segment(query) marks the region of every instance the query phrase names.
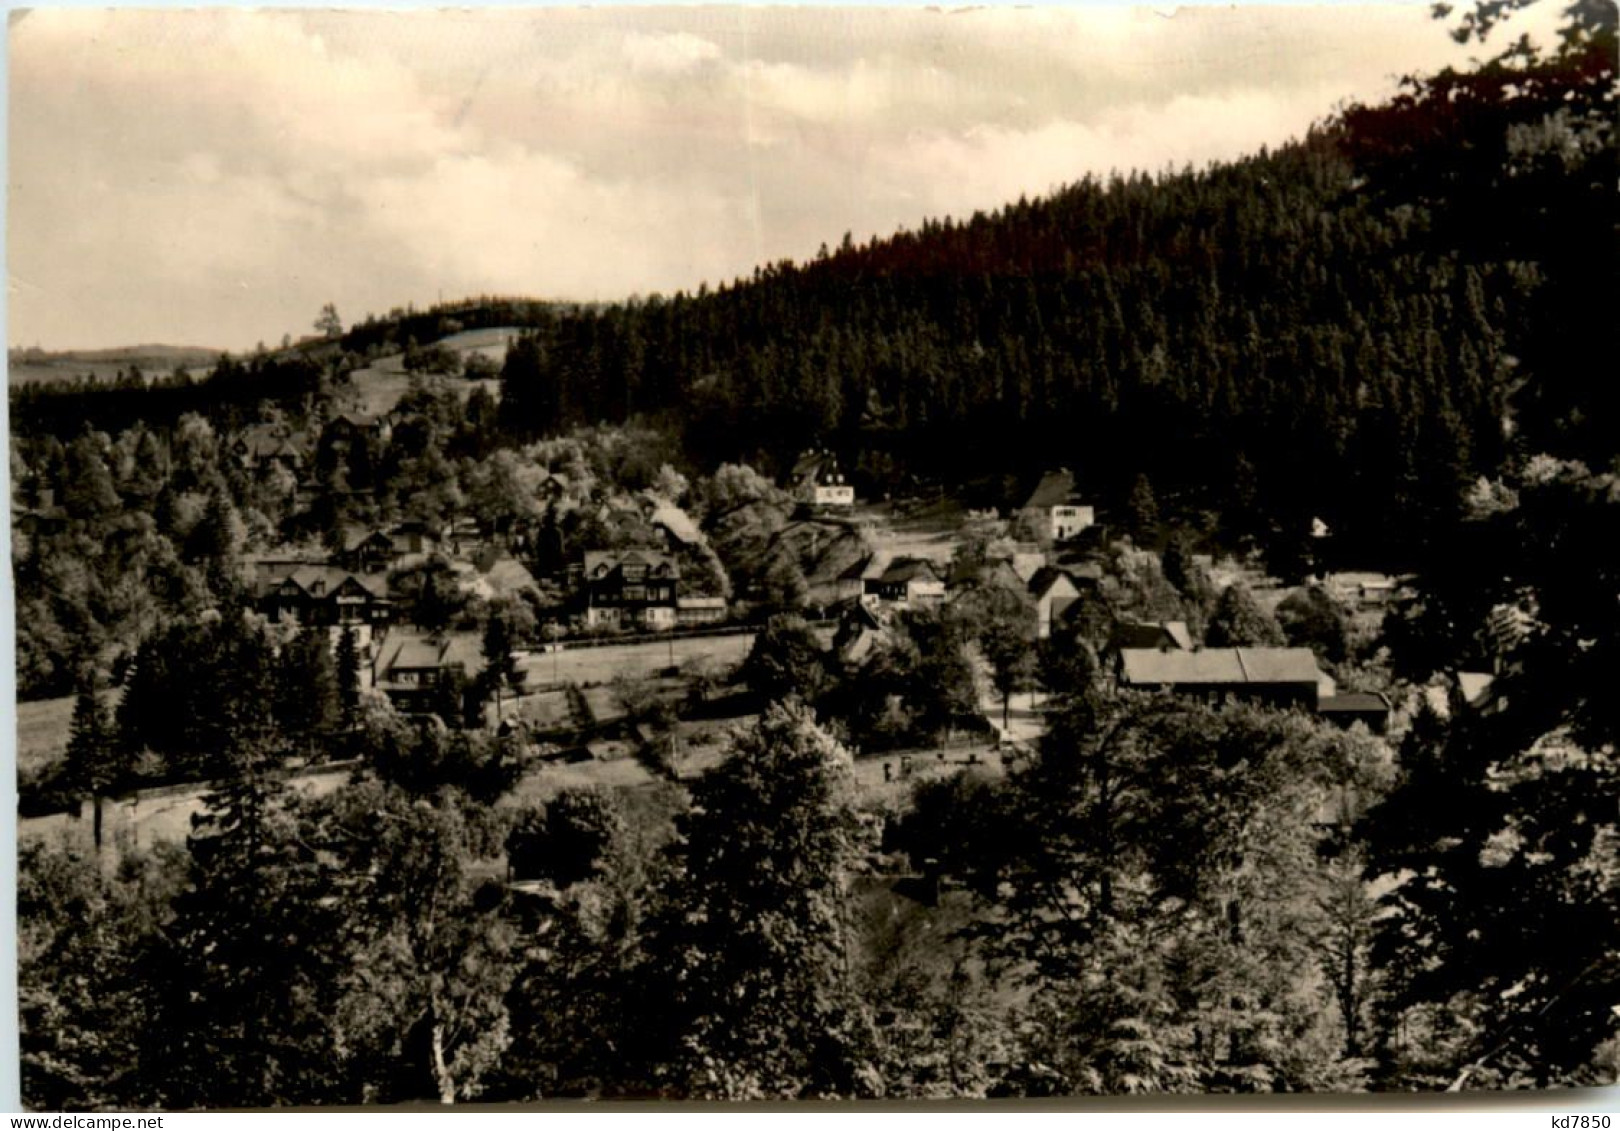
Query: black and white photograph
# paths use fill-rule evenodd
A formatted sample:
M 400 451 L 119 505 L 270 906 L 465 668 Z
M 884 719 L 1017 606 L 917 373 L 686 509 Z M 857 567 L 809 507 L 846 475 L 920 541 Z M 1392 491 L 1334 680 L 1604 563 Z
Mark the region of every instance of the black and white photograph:
M 44 7 L 7 13 L 6 217 L 11 717 L 16 1083 L 23 1111 L 91 1113 L 530 1106 L 792 1101 L 795 1110 L 1024 1110 L 1043 1105 L 1389 1100 L 1613 1105 L 1620 1075 L 1620 379 L 1612 347 L 1620 289 L 1616 0 L 1305 5 L 749 6 L 324 9 Z

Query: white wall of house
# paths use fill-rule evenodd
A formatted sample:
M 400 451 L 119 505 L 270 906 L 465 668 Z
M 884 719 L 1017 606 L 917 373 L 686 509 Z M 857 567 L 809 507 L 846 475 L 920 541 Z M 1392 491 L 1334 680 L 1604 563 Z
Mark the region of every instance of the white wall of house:
M 1059 576 L 1036 598 L 1037 618 L 1037 633 L 1039 638 L 1049 638 L 1055 620 L 1062 615 L 1063 611 L 1079 597 L 1079 591 L 1066 576 Z
M 1051 508 L 1051 531 L 1054 541 L 1063 541 L 1074 537 L 1095 524 L 1095 510 L 1093 506 L 1064 505 Z

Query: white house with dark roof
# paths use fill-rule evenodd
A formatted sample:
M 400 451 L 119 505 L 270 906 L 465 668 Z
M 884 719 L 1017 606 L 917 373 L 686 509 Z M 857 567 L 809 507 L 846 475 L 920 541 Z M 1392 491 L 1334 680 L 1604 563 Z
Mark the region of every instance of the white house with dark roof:
M 1074 477 L 1069 470 L 1060 468 L 1044 475 L 1025 504 L 1024 510 L 1038 514 L 1045 530 L 1054 542 L 1063 542 L 1076 537 L 1096 523 L 1095 507 L 1079 503 L 1076 493 Z
M 815 507 L 838 510 L 852 507 L 855 501 L 854 488 L 840 468 L 836 456 L 830 449 L 818 448 L 802 453 L 790 476 L 790 488 L 800 500 Z
M 872 567 L 864 578 L 864 596 L 888 605 L 908 608 L 943 603 L 946 590 L 944 574 L 940 567 L 928 559 L 911 557 L 895 557 L 882 564 L 880 568 Z

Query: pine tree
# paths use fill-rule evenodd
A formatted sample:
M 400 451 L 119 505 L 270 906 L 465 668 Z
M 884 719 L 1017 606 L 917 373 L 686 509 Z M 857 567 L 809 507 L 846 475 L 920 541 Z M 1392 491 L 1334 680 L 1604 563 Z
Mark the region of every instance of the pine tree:
M 277 667 L 277 720 L 286 736 L 307 753 L 313 752 L 319 742 L 335 730 L 343 713 L 338 676 L 324 630 L 309 629 L 302 632 L 284 648 Z
M 353 727 L 358 720 L 360 689 L 360 664 L 357 641 L 352 626 L 345 625 L 340 632 L 335 652 L 335 668 L 336 692 L 341 720 L 346 727 Z
M 1126 527 L 1138 541 L 1150 541 L 1157 531 L 1160 519 L 1157 499 L 1148 476 L 1144 472 L 1136 477 L 1126 504 Z
M 222 730 L 227 768 L 205 800 L 189 841 L 191 883 L 177 900 L 163 968 L 159 1023 L 147 1070 L 163 1107 L 270 1106 L 331 1102 L 342 1098 L 334 1021 L 341 955 L 331 879 L 317 853 L 297 835 L 282 766 L 284 752 L 269 715 L 271 677 L 267 667 L 243 670 L 234 679 L 238 696 L 256 687 L 257 698 L 231 696 L 232 708 Z
M 115 728 L 109 713 L 100 700 L 101 682 L 99 672 L 93 665 L 86 665 L 74 703 L 67 754 L 68 772 L 73 783 L 90 797 L 93 805 L 93 841 L 98 854 L 103 846 L 103 797 L 108 788 L 116 783 L 121 769 L 116 750 L 117 746 Z
M 500 698 L 503 690 L 515 692 L 522 686 L 526 674 L 518 666 L 514 652 L 515 644 L 509 613 L 504 609 L 492 609 L 486 623 L 482 640 L 482 656 L 485 664 L 482 675 L 485 685 L 494 697 L 496 718 L 500 717 Z

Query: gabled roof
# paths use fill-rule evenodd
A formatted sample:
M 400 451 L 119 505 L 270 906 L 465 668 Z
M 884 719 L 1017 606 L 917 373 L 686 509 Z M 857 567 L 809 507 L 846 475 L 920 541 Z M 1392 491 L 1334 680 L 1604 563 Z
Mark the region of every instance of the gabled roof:
M 1110 646 L 1116 650 L 1131 649 L 1159 649 L 1167 647 L 1177 650 L 1192 651 L 1193 644 L 1185 622 L 1181 621 L 1154 622 L 1131 620 L 1120 620 L 1115 623 L 1110 636 Z
M 1067 504 L 1071 499 L 1075 491 L 1074 476 L 1066 469 L 1058 469 L 1044 475 L 1024 506 L 1028 509 L 1046 510 L 1056 506 Z
M 870 576 L 877 576 L 881 573 L 881 569 L 874 571 L 874 564 L 877 560 L 876 555 L 864 555 L 852 563 L 838 575 L 838 579 L 849 581 L 862 580 Z
M 673 504 L 660 500 L 653 510 L 650 521 L 653 526 L 666 530 L 671 537 L 684 545 L 695 545 L 701 543 L 703 539 L 701 532 L 693 519 L 681 508 Z
M 386 662 L 386 669 L 425 669 L 439 667 L 446 650 L 446 642 L 440 639 L 417 637 L 412 636 L 400 639 Z
M 878 580 L 883 584 L 887 585 L 908 583 L 914 580 L 931 580 L 937 582 L 942 581 L 941 573 L 932 561 L 922 558 L 901 557 L 893 560 L 883 572 Z
M 444 636 L 393 633 L 385 645 L 379 669 L 386 682 L 388 673 L 397 670 L 430 670 L 459 666 L 471 675 L 482 668 L 481 641 L 472 633 L 457 633 Z
M 1128 648 L 1120 651 L 1123 678 L 1129 683 L 1140 686 L 1207 685 L 1229 684 L 1236 685 L 1319 684 L 1322 675 L 1314 655 L 1309 648 L 1243 648 L 1205 649 L 1193 651 Z
M 1457 686 L 1464 702 L 1470 706 L 1479 706 L 1488 699 L 1494 683 L 1494 676 L 1490 673 L 1466 671 L 1458 671 L 1456 675 Z
M 480 563 L 480 569 L 485 580 L 497 594 L 505 595 L 538 588 L 531 572 L 520 562 L 508 555 L 503 555 L 486 566 Z
M 296 564 L 291 570 L 264 571 L 257 588 L 261 596 L 276 591 L 289 592 L 289 585 L 306 596 L 324 600 L 332 596 L 346 586 L 357 588 L 373 601 L 386 601 L 388 597 L 386 578 L 380 575 L 364 575 L 323 563 Z M 260 566 L 273 563 L 259 562 Z
M 364 590 L 367 595 L 377 600 L 385 600 L 387 595 L 386 579 L 380 576 L 366 576 L 329 565 L 309 565 L 296 570 L 288 577 L 307 592 L 312 592 L 312 587 L 319 583 L 324 583 L 325 589 L 324 594 L 328 596 L 350 583 Z
M 341 423 L 359 429 L 369 429 L 376 426 L 383 418 L 375 415 L 349 411 L 336 414 L 330 419 L 329 426 Z
M 1045 552 L 1017 550 L 1004 563 L 1023 583 L 1029 583 L 1037 572 L 1047 564 Z
M 854 602 L 841 616 L 831 645 L 842 662 L 851 665 L 861 664 L 879 645 L 889 642 L 893 636 L 888 619 L 878 610 L 862 602 Z
M 801 486 L 807 484 L 815 486 L 848 486 L 848 480 L 840 468 L 836 454 L 829 448 L 815 448 L 802 452 L 789 475 L 790 482 Z
M 817 475 L 824 464 L 830 457 L 830 453 L 824 448 L 814 448 L 803 451 L 796 461 L 790 474 L 790 478 L 794 481 L 801 481 Z
M 303 453 L 301 445 L 304 437 L 297 433 L 289 435 L 282 433 L 280 426 L 259 423 L 244 429 L 235 438 L 232 447 L 240 450 L 248 457 L 255 460 L 278 458 L 302 459 Z
M 638 549 L 620 551 L 586 551 L 584 555 L 584 568 L 587 578 L 595 578 L 602 567 L 606 567 L 606 575 L 629 566 L 644 566 L 651 572 L 661 567 L 667 567 L 667 576 L 671 578 L 679 577 L 679 570 L 671 555 L 662 552 Z
M 1360 713 L 1389 712 L 1392 706 L 1384 695 L 1378 693 L 1358 692 L 1347 692 L 1321 698 L 1318 705 L 1318 711 L 1323 714 L 1342 713 Z
M 1029 592 L 1038 599 L 1045 596 L 1061 582 L 1065 583 L 1079 595 L 1073 579 L 1066 570 L 1044 565 L 1035 571 L 1028 581 Z
M 392 542 L 387 533 L 380 530 L 363 527 L 351 527 L 344 531 L 342 539 L 342 548 L 344 552 L 352 552 L 368 542 L 378 539 L 387 548 L 392 549 Z

